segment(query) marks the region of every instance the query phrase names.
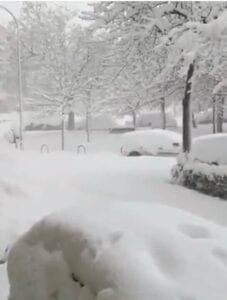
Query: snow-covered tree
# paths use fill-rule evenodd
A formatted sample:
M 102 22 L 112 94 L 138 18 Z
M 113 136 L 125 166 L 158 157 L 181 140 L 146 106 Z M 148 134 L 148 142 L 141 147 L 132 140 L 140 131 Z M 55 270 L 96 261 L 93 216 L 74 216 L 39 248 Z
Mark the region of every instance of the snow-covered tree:
M 152 78 L 160 67 L 151 59 L 152 55 L 152 47 L 155 42 L 155 37 L 146 35 L 146 43 L 144 43 L 144 38 L 140 36 L 142 26 L 138 35 L 137 31 L 137 27 L 141 25 L 144 21 L 143 13 L 150 12 L 150 7 L 149 3 L 130 2 L 112 3 L 106 3 L 102 2 L 93 4 L 94 11 L 86 14 L 86 17 L 95 21 L 93 28 L 98 30 L 103 29 L 108 35 L 109 55 L 106 59 L 105 64 L 109 67 L 112 79 L 107 83 L 109 86 L 109 102 L 115 111 L 128 113 L 132 113 L 134 126 L 136 126 L 136 115 L 140 108 L 147 104 L 153 102 L 151 95 L 151 91 L 149 88 Z M 139 18 L 131 16 L 134 10 L 139 10 L 140 14 Z M 160 61 L 156 54 L 156 59 Z
M 80 75 L 79 80 L 79 86 L 75 92 L 76 102 L 76 106 L 85 117 L 86 121 L 86 129 L 87 141 L 90 142 L 91 119 L 94 114 L 98 114 L 104 111 L 107 107 L 106 82 L 108 79 L 108 75 L 104 76 L 105 72 L 105 68 L 104 59 L 107 50 L 105 41 L 102 39 L 102 35 L 98 36 L 94 36 L 92 32 L 85 30 L 86 37 L 84 46 L 84 50 L 86 59 L 86 63 Z
M 184 151 L 189 151 L 191 140 L 190 134 L 191 122 L 191 107 L 190 100 L 192 91 L 192 87 L 198 78 L 205 73 L 207 73 L 214 78 L 214 82 L 218 78 L 214 75 L 218 66 L 219 69 L 223 58 L 223 51 L 221 50 L 220 43 L 226 43 L 225 38 L 219 35 L 223 35 L 223 29 L 225 32 L 226 24 L 226 17 L 222 14 L 223 8 L 223 4 L 219 3 L 215 4 L 214 3 L 210 4 L 195 3 L 192 7 L 196 13 L 187 16 L 187 20 L 181 27 L 172 29 L 168 35 L 168 38 L 170 46 L 170 56 L 169 60 L 171 64 L 169 67 L 178 65 L 181 76 L 186 76 L 186 80 L 185 95 L 183 101 L 183 107 L 185 108 L 183 111 L 183 143 Z M 204 7 L 205 11 L 201 11 L 202 7 Z
M 219 69 L 218 73 L 215 65 L 221 66 L 225 64 L 225 60 L 220 45 L 218 54 L 214 48 L 215 42 L 214 38 L 215 34 L 214 25 L 218 28 L 223 28 L 224 19 L 221 15 L 226 7 L 226 3 L 216 2 L 126 2 L 102 2 L 93 4 L 93 12 L 86 13 L 85 18 L 95 21 L 93 27 L 99 30 L 101 28 L 107 32 L 115 53 L 114 58 L 114 62 L 117 76 L 122 83 L 123 89 L 121 94 L 122 106 L 128 106 L 129 102 L 133 99 L 132 103 L 137 105 L 140 101 L 138 96 L 141 92 L 143 103 L 147 102 L 144 92 L 148 95 L 151 103 L 157 98 L 162 99 L 160 102 L 163 111 L 163 103 L 168 103 L 169 94 L 169 90 L 176 88 L 182 90 L 182 81 L 187 82 L 184 84 L 183 109 L 183 139 L 184 151 L 189 151 L 191 139 L 190 135 L 191 125 L 191 95 L 197 78 L 203 74 L 203 69 L 210 73 L 210 64 L 213 69 L 212 74 L 208 74 L 214 77 L 214 81 L 217 80 L 217 75 L 212 75 L 219 73 L 223 74 Z M 142 59 L 145 63 L 142 72 L 145 76 L 146 81 L 141 85 L 141 77 L 138 71 Z M 161 53 L 162 53 L 161 67 L 157 58 Z M 152 89 L 153 94 L 147 93 L 147 89 Z M 220 38 L 224 43 L 224 35 Z M 218 56 L 219 61 L 215 60 L 215 56 Z M 137 55 L 140 48 L 139 60 Z M 122 97 L 126 94 L 129 97 Z M 225 67 L 222 66 L 222 71 Z

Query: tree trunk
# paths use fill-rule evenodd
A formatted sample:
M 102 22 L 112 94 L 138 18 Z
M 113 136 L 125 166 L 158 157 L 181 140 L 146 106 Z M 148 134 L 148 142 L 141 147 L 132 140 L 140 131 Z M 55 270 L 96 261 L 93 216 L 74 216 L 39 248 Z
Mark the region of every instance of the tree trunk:
M 62 111 L 62 117 L 61 132 L 61 150 L 64 151 L 65 147 L 65 130 L 64 115 L 64 111 Z
M 86 130 L 87 142 L 89 143 L 91 139 L 90 138 L 90 124 L 91 118 L 90 113 L 88 108 L 87 107 L 86 116 Z
M 191 82 L 194 72 L 194 62 L 192 62 L 189 66 L 188 70 L 187 75 L 185 90 L 185 91 L 182 103 L 183 105 L 183 152 L 190 152 L 191 146 L 191 99 L 191 92 L 192 82 Z
M 177 116 L 177 105 L 175 101 L 174 100 L 173 107 L 173 113 L 175 119 Z
M 215 96 L 213 96 L 212 111 L 212 122 L 213 132 L 215 135 L 216 131 L 216 101 Z
M 197 113 L 201 112 L 203 110 L 202 107 L 201 103 L 199 102 L 198 101 L 197 109 Z
M 73 111 L 70 111 L 68 115 L 68 120 L 67 129 L 70 130 L 74 130 L 75 128 L 75 116 Z
M 224 97 L 219 97 L 217 102 L 216 103 L 217 107 L 216 120 L 217 123 L 216 124 L 217 131 L 218 133 L 222 133 L 223 131 L 223 125 L 224 109 Z
M 165 98 L 163 98 L 165 97 L 161 98 L 161 103 L 160 101 L 161 106 L 160 104 L 161 111 L 162 127 L 162 129 L 166 129 L 166 117 L 165 102 Z
M 134 109 L 132 112 L 133 125 L 133 129 L 136 130 L 137 122 L 137 117 L 136 112 Z
M 193 128 L 197 128 L 197 125 L 194 112 L 192 114 L 192 124 Z

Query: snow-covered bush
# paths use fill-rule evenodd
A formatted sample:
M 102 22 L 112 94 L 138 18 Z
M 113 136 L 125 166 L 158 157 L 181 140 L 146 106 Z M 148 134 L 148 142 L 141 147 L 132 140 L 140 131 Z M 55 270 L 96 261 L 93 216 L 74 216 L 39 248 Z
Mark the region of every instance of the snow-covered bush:
M 202 163 L 198 163 L 190 166 L 186 165 L 184 169 L 183 175 L 184 185 L 195 189 L 210 195 L 222 198 L 227 200 L 227 166 L 224 173 L 222 171 L 222 167 L 220 166 L 211 165 Z
M 181 183 L 181 178 L 183 171 L 183 165 L 178 163 L 172 167 L 171 172 L 171 179 L 172 183 Z
M 227 166 L 220 166 L 212 164 L 203 163 L 197 162 L 187 162 L 184 166 L 178 163 L 174 168 L 172 172 L 173 180 L 177 181 L 178 183 L 182 184 L 187 187 L 203 192 L 207 194 L 225 199 L 227 199 Z
M 19 133 L 13 128 L 9 129 L 4 135 L 5 139 L 10 143 L 12 144 L 16 144 L 17 141 L 19 137 Z
M 199 137 L 193 140 L 192 148 L 190 154 L 186 156 L 183 154 L 180 155 L 177 160 L 177 164 L 171 169 L 172 182 L 175 183 L 181 184 L 187 187 L 215 196 L 227 199 L 227 157 L 226 152 L 227 138 L 227 134 L 218 134 L 214 135 L 207 135 Z
M 184 166 L 188 159 L 188 157 L 187 153 L 180 153 L 177 157 L 177 164 L 174 165 L 171 170 L 171 179 L 172 183 L 176 183 L 181 184 L 181 179 L 183 172 L 183 170 Z

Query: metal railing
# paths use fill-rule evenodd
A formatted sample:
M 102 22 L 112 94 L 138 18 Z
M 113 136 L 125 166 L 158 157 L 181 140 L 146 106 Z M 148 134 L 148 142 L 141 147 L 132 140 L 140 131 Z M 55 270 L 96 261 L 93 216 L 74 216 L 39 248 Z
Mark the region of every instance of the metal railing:
M 50 152 L 49 148 L 47 144 L 42 144 L 41 149 L 40 147 L 40 152 L 43 153 L 49 153 Z
M 82 149 L 82 153 L 85 154 L 87 153 L 86 148 L 85 146 L 81 144 L 82 145 L 78 145 L 77 148 L 77 154 L 80 154 L 81 152 Z

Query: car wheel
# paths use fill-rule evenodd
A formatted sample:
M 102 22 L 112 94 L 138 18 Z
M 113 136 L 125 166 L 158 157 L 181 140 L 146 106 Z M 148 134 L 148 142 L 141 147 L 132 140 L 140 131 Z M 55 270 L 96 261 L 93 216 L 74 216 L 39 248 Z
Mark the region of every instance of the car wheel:
M 137 156 L 139 156 L 143 155 L 139 152 L 137 151 L 133 151 L 129 153 L 128 156 L 135 156 L 133 157 Z

